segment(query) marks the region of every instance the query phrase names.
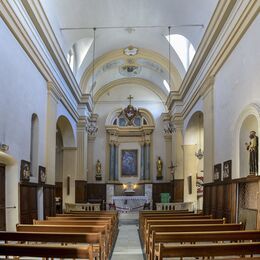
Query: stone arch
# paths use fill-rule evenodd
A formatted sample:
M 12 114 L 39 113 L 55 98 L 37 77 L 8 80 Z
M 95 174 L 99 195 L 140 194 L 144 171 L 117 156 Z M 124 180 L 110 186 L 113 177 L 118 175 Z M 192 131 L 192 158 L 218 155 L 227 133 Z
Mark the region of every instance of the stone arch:
M 61 205 L 65 206 L 65 203 L 75 203 L 75 186 L 74 184 L 76 176 L 76 155 L 77 151 L 75 138 L 72 126 L 70 122 L 66 117 L 62 115 L 58 119 L 56 125 L 56 146 L 55 169 L 55 176 L 56 192 L 56 196 L 60 197 Z M 62 214 L 62 207 L 60 211 Z
M 249 138 L 248 137 L 250 129 L 255 130 L 258 136 L 260 132 L 260 105 L 256 103 L 252 103 L 245 107 L 240 114 L 237 119 L 234 127 L 233 148 L 234 153 L 233 156 L 234 160 L 232 174 L 234 178 L 244 177 L 249 174 L 245 172 L 248 165 L 248 157 L 245 145 L 245 142 L 248 142 Z M 258 163 L 259 166 L 259 160 Z
M 184 159 L 184 201 L 194 202 L 194 207 L 201 210 L 203 206 L 203 189 L 201 185 L 203 183 L 204 173 L 204 159 L 203 155 L 204 147 L 204 116 L 202 111 L 197 110 L 190 117 L 184 130 L 184 143 L 183 147 Z

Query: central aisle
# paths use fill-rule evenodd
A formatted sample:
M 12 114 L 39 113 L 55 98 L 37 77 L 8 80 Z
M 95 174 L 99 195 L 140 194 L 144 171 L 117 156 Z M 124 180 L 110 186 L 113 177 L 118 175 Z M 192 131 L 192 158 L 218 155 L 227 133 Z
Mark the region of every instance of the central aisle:
M 137 216 L 130 215 L 128 214 L 124 214 L 119 217 L 119 232 L 118 236 L 112 256 L 111 260 L 144 260 L 143 255 L 139 238 L 138 231 L 138 224 Z

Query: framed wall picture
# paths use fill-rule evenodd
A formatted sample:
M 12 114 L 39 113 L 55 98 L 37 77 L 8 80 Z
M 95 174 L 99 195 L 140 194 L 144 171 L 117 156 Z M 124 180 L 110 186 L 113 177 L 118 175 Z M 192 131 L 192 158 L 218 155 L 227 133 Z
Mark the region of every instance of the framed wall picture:
M 21 160 L 20 175 L 20 180 L 23 182 L 29 182 L 30 178 L 31 168 L 30 162 L 23 160 Z
M 44 183 L 46 182 L 46 168 L 42 166 L 39 166 L 38 173 L 38 182 L 43 184 Z
M 232 160 L 227 160 L 229 161 L 225 161 L 223 164 L 223 180 L 228 180 L 232 178 Z
M 138 165 L 138 150 L 136 149 L 132 150 L 122 150 L 121 153 L 121 176 L 123 177 L 127 177 L 138 176 L 138 171 L 137 173 Z
M 221 164 L 216 164 L 215 166 L 214 164 L 214 168 L 213 181 L 216 182 L 220 182 L 221 180 L 221 173 L 222 167 L 221 169 Z

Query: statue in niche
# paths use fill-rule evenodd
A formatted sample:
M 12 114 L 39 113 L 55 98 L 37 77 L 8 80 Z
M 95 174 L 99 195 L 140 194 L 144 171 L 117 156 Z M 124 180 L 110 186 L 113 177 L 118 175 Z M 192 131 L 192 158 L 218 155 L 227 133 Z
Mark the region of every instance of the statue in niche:
M 160 157 L 161 156 L 159 156 L 156 163 L 157 169 L 157 180 L 162 180 L 163 176 L 162 175 L 163 163 Z
M 100 160 L 97 160 L 96 165 L 96 180 L 102 180 L 101 170 L 102 168 Z
M 252 175 L 257 175 L 258 171 L 258 138 L 255 131 L 250 131 L 249 138 L 250 138 L 250 142 L 249 143 L 245 143 L 246 147 L 249 152 L 249 174 Z

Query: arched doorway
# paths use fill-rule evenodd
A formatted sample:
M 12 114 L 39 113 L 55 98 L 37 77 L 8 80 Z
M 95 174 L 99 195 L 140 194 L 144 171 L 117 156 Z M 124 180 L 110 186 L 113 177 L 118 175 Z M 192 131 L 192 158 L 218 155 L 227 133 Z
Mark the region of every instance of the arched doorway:
M 60 116 L 57 121 L 56 128 L 56 146 L 55 169 L 55 183 L 56 211 L 61 213 L 64 206 L 66 202 L 75 203 L 75 185 L 70 185 L 75 181 L 76 167 L 76 154 L 75 139 L 73 129 L 68 119 L 64 116 Z
M 203 206 L 203 187 L 202 187 L 204 175 L 204 158 L 203 154 L 204 148 L 204 137 L 203 116 L 203 112 L 199 111 L 193 114 L 189 121 L 185 130 L 183 151 L 184 153 L 184 202 L 193 202 L 195 209 L 202 210 Z

